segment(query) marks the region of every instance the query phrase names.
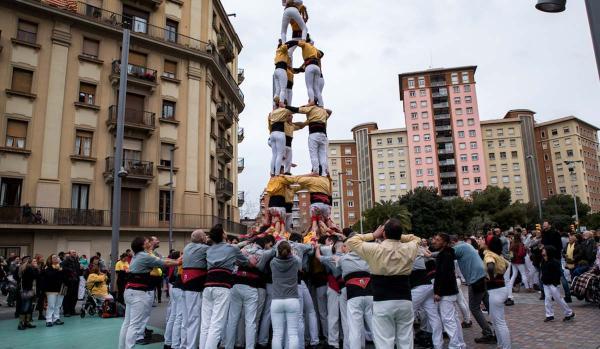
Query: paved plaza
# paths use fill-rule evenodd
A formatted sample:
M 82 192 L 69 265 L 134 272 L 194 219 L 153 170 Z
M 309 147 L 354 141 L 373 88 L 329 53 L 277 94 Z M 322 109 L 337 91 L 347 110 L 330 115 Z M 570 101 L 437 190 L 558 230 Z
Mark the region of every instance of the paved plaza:
M 505 307 L 514 349 L 600 349 L 600 310 L 597 305 L 574 300 L 572 307 L 576 314 L 574 322 L 563 323 L 559 307 L 555 306 L 556 320 L 551 323 L 544 323 L 544 306 L 537 293 L 528 294 L 515 293 L 515 306 Z M 122 318 L 106 319 L 87 316 L 83 319 L 76 317 L 64 318 L 65 325 L 46 328 L 43 321 L 35 321 L 37 328 L 17 332 L 17 320 L 13 318 L 14 308 L 8 308 L 4 298 L 0 296 L 0 349 L 72 349 L 70 348 L 116 349 Z M 468 348 L 481 349 L 495 349 L 494 345 L 476 345 L 472 339 L 480 335 L 479 327 L 475 323 L 472 328 L 464 329 L 464 335 Z M 165 302 L 154 308 L 150 324 L 157 333 L 163 333 Z M 162 348 L 162 342 L 139 347 L 141 348 L 154 349 Z

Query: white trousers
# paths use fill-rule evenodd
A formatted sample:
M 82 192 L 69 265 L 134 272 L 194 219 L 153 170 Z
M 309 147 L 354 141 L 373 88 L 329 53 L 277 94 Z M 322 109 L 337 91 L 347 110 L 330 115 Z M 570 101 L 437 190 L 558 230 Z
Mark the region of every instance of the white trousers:
M 308 139 L 308 143 L 310 158 L 311 160 L 312 172 L 319 173 L 319 168 L 321 168 L 321 175 L 325 175 L 329 173 L 328 168 L 327 155 L 328 141 L 327 134 L 320 132 L 315 133 L 310 133 Z
M 296 298 L 290 298 L 288 299 L 276 299 L 272 300 L 270 309 L 273 328 L 273 336 L 271 348 L 276 349 L 281 349 L 283 346 L 283 339 L 284 327 L 289 339 L 289 349 L 297 349 L 299 345 L 298 320 L 298 314 L 301 310 L 300 309 L 299 300 Z
M 526 289 L 530 288 L 529 280 L 528 279 L 528 275 L 525 264 L 517 264 L 513 263 L 512 266 L 512 275 L 510 279 L 510 289 L 512 289 L 516 280 L 518 273 L 519 275 L 520 272 L 522 281 L 524 284 Z
M 287 74 L 285 69 L 281 68 L 276 68 L 274 74 L 274 84 L 275 90 L 274 97 L 279 97 L 280 102 L 285 102 L 287 95 Z M 291 105 L 288 101 L 287 105 Z
M 554 316 L 554 314 L 552 302 L 552 298 L 560 305 L 563 310 L 565 316 L 570 316 L 573 312 L 561 295 L 560 291 L 558 287 L 554 285 L 549 285 L 543 284 L 545 299 L 545 313 L 546 317 Z
M 254 349 L 256 340 L 255 341 L 257 331 L 256 322 L 258 303 L 258 290 L 247 285 L 237 284 L 232 287 L 230 294 L 228 318 L 223 346 L 227 349 L 233 349 L 235 345 L 237 328 L 240 318 L 244 318 L 245 328 L 245 349 Z
M 510 282 L 511 278 L 511 276 L 510 278 L 512 266 L 511 268 L 512 263 L 508 263 L 507 269 L 503 275 L 506 291 L 507 289 L 508 298 L 511 299 L 513 298 L 512 286 Z
M 489 299 L 489 314 L 498 342 L 497 347 L 501 349 L 511 349 L 511 344 L 510 333 L 505 318 L 504 307 L 505 307 L 504 303 L 508 297 L 507 296 L 507 292 L 505 287 L 489 290 L 488 289 Z
M 268 344 L 270 332 L 271 322 L 271 315 L 272 291 L 272 284 L 266 284 L 266 295 L 263 309 L 260 322 L 258 336 L 258 344 L 262 346 L 266 346 Z
M 327 293 L 328 287 L 326 285 L 315 288 L 316 298 L 315 296 L 319 315 L 319 321 L 321 328 L 322 334 L 326 339 L 328 336 L 327 306 L 328 302 Z
M 292 147 L 285 146 L 284 158 L 283 160 L 284 172 L 286 173 L 290 173 L 291 169 L 292 159 L 293 155 L 292 151 Z
M 323 97 L 323 91 L 325 84 L 324 78 L 321 75 L 318 80 L 319 93 L 320 97 L 317 104 L 322 107 L 324 106 Z
M 216 349 L 221 339 L 223 329 L 227 320 L 228 309 L 229 307 L 230 289 L 221 287 L 208 287 L 203 291 L 202 298 L 200 342 L 200 348 L 205 349 Z
M 289 7 L 284 10 L 282 18 L 281 31 L 281 39 L 284 44 L 287 42 L 287 31 L 290 21 L 294 20 L 302 30 L 302 40 L 306 40 L 307 34 L 307 28 L 305 23 L 300 13 L 296 7 Z
M 372 328 L 372 312 L 373 296 L 360 296 L 362 297 L 357 297 L 347 300 L 347 311 L 348 333 L 349 349 L 359 349 L 365 347 L 365 323 L 368 323 L 368 328 Z
M 124 318 L 119 337 L 119 349 L 130 349 L 134 347 L 139 333 L 144 333 L 144 318 L 147 312 L 147 307 L 152 305 L 148 300 L 153 298 L 153 291 L 142 291 L 130 289 L 126 289 L 124 292 L 124 298 L 126 309 Z
M 309 102 L 314 102 L 316 99 L 319 103 L 320 106 L 322 100 L 320 84 L 319 82 L 321 74 L 321 70 L 317 64 L 311 64 L 305 67 L 305 81 L 308 95 L 309 99 Z
M 287 88 L 287 84 L 286 86 L 286 97 L 287 105 L 293 105 L 293 89 L 291 88 Z
M 174 288 L 169 285 L 170 290 L 169 309 L 164 336 L 165 340 L 164 343 L 171 346 L 173 348 L 180 348 L 181 342 L 181 333 L 183 313 L 179 311 L 180 307 L 185 307 L 185 301 L 183 291 L 179 288 Z
M 46 323 L 52 323 L 60 319 L 60 309 L 64 296 L 57 293 L 59 292 L 46 292 L 47 301 L 46 318 Z
M 302 307 L 304 315 L 305 320 L 308 325 L 309 344 L 313 346 L 319 344 L 318 331 L 317 315 L 315 309 L 314 303 L 307 286 L 304 281 L 302 281 L 298 288 L 299 294 L 302 299 Z M 304 332 L 299 333 L 303 339 L 304 337 Z
M 536 269 L 532 262 L 529 254 L 527 254 L 525 258 L 526 271 L 527 271 L 528 278 L 528 282 L 531 288 L 534 285 L 539 284 L 539 277 Z
M 421 285 L 416 287 L 411 290 L 412 304 L 415 311 L 423 310 L 422 311 L 425 315 L 425 322 L 422 317 L 422 326 L 427 322 L 428 326 L 431 330 L 432 336 L 432 341 L 435 349 L 443 349 L 443 343 L 442 324 L 437 304 L 435 304 L 434 299 L 433 284 L 427 284 L 425 285 Z
M 463 319 L 463 321 L 468 323 L 471 322 L 471 313 L 461 287 L 461 279 L 457 277 L 457 285 L 459 293 L 457 295 L 457 304 L 462 315 Z
M 339 340 L 340 336 L 339 329 L 341 323 L 345 347 L 349 344 L 347 338 L 348 331 L 347 324 L 347 304 L 345 290 L 344 288 L 340 294 L 328 287 L 327 290 L 327 316 L 328 328 L 327 332 L 328 344 L 336 348 L 339 348 Z
M 202 301 L 202 292 L 198 292 L 186 290 L 184 291 L 184 295 L 186 318 L 186 349 L 196 349 L 199 347 L 201 319 Z
M 411 301 L 407 300 L 391 300 L 387 301 L 373 301 L 373 314 L 372 327 L 374 344 L 377 349 L 394 349 L 394 345 L 399 349 L 412 349 L 414 345 L 413 340 L 413 327 L 414 315 Z
M 285 133 L 281 131 L 272 131 L 270 135 L 270 145 L 272 150 L 271 169 L 271 174 L 278 175 L 280 171 L 283 164 L 283 159 L 285 152 L 285 143 L 286 139 L 285 137 Z
M 439 308 L 444 330 L 448 334 L 450 341 L 449 339 L 448 349 L 463 349 L 467 347 L 464 341 L 461 324 L 455 307 L 457 299 L 456 295 L 451 296 L 442 296 L 439 304 Z

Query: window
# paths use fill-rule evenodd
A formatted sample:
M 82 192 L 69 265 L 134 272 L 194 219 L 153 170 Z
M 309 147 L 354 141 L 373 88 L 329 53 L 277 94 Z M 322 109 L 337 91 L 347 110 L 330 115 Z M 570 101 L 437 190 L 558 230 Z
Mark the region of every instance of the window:
M 78 102 L 90 105 L 95 105 L 95 101 L 96 85 L 81 82 L 80 84 L 79 91 L 79 95 Z
M 560 187 L 559 190 L 561 194 L 566 194 L 567 192 L 566 187 L 562 186 L 564 187 Z
M 502 164 L 501 165 L 501 170 L 504 172 L 508 171 L 508 164 L 504 163 Z
M 410 108 L 414 109 L 418 106 L 417 105 L 416 101 L 412 101 L 411 103 L 410 101 Z
M 377 139 L 376 141 L 377 145 L 382 145 L 382 139 Z
M 502 178 L 502 182 L 505 183 L 509 183 L 510 179 L 509 180 L 509 176 L 503 176 Z
M 333 203 L 333 207 L 339 207 L 339 203 L 338 201 L 334 201 Z M 303 203 L 303 206 L 306 206 L 306 203 Z
M 378 161 L 378 168 L 382 169 L 383 167 L 384 169 L 384 162 L 380 161 L 379 163 Z
M 393 149 L 388 149 L 387 152 L 387 156 L 389 157 L 393 157 Z
M 175 119 L 175 109 L 176 103 L 172 101 L 163 100 L 162 115 L 162 119 L 173 120 Z
M 469 130 L 469 137 L 476 137 L 476 131 L 474 130 Z
M 545 131 L 541 131 L 541 138 L 546 138 L 546 134 Z
M 519 171 L 520 169 L 520 164 L 518 163 L 513 163 L 513 167 L 512 165 L 514 171 Z
M 13 73 L 12 77 L 11 90 L 21 92 L 27 93 L 31 93 L 33 73 L 33 71 L 17 68 L 13 68 Z
M 492 137 L 492 129 L 486 129 L 486 137 Z
M 420 89 L 419 91 L 419 95 L 422 97 L 426 96 L 426 91 L 424 89 Z
M 337 164 L 337 159 L 331 159 L 331 165 L 336 166 Z
M 569 134 L 570 132 L 570 130 L 568 126 L 563 128 L 563 133 L 565 134 Z
M 473 108 L 471 107 L 467 107 L 466 109 L 466 113 L 469 114 L 473 114 Z
M 424 161 L 428 164 L 432 164 L 433 162 L 433 161 L 432 157 L 426 157 L 426 161 Z
M 461 166 L 461 169 L 462 173 L 468 173 L 469 169 L 468 171 L 468 166 Z
M 411 115 L 411 119 L 413 119 L 414 120 L 418 118 L 418 113 L 416 112 L 412 112 Z M 378 140 L 378 142 L 382 141 L 380 140 Z M 377 143 L 379 144 L 381 143 Z
M 419 77 L 418 80 L 418 86 L 420 87 L 424 87 L 425 85 L 425 81 L 424 77 Z
M 413 141 L 417 142 L 420 141 L 420 136 L 418 135 L 413 135 Z
M 466 143 L 459 143 L 459 149 L 463 150 L 467 148 L 466 145 Z
M 395 166 L 394 161 L 388 161 L 388 168 L 393 168 Z
M 452 73 L 451 76 L 451 80 L 452 84 L 457 84 L 459 83 L 458 78 L 458 73 Z
M 413 88 L 415 87 L 415 83 L 414 78 L 409 78 L 408 81 L 408 86 L 409 88 Z
M 38 25 L 39 24 L 19 19 L 18 21 L 17 34 L 17 39 L 22 41 L 35 44 L 37 41 L 37 35 Z
M 423 174 L 423 170 L 421 169 L 417 169 L 416 172 L 416 176 L 422 176 Z
M 464 190 L 464 197 L 466 198 L 470 197 L 471 193 L 471 191 L 469 190 Z
M 516 151 L 511 151 L 511 158 L 513 159 L 517 159 L 518 157 L 518 152 Z
M 349 212 L 348 214 L 348 218 L 351 219 L 355 219 L 355 213 L 353 212 Z
M 493 164 L 489 166 L 490 172 L 496 172 L 497 170 L 497 166 L 494 164 Z
M 471 82 L 469 80 L 469 76 L 468 72 L 462 72 L 462 81 L 463 83 L 467 83 Z
M 7 122 L 6 137 L 6 141 L 5 143 L 6 147 L 24 149 L 26 145 L 27 130 L 28 124 L 27 122 L 23 121 L 8 119 Z
M 394 172 L 389 172 L 389 179 L 393 181 L 396 179 L 396 176 Z
M 353 196 L 353 190 L 347 190 L 347 196 Z
M 505 160 L 507 159 L 507 155 L 506 152 L 500 152 L 500 158 L 501 160 Z
M 476 123 L 475 122 L 473 118 L 469 118 L 468 120 L 467 118 L 467 125 L 472 126 Z
M 424 187 L 424 182 L 422 181 L 418 181 L 417 184 L 418 187 Z
M 160 166 L 170 167 L 171 165 L 171 151 L 174 147 L 174 145 L 169 143 L 161 143 L 160 164 Z
M 176 79 L 177 73 L 177 63 L 173 61 L 167 60 L 165 60 L 164 63 L 163 73 L 163 77 L 171 78 L 172 79 Z
M 346 158 L 345 160 L 345 164 L 348 165 L 352 165 L 352 159 L 350 159 Z
M 386 141 L 388 145 L 394 144 L 393 143 L 393 138 L 387 138 Z M 347 149 L 349 149 L 348 147 Z
M 170 192 L 167 190 L 161 190 L 159 193 L 159 221 L 169 221 L 170 219 L 171 204 L 170 199 Z
M 386 185 L 384 184 L 380 184 L 379 186 L 379 190 L 381 191 L 385 191 L 386 189 Z
M 403 137 L 397 137 L 398 143 L 401 144 L 403 143 Z
M 415 146 L 414 148 L 414 152 L 416 153 L 420 153 L 421 151 L 421 147 L 419 146 Z
M 553 136 L 557 136 L 558 134 L 558 130 L 556 129 L 552 129 L 551 131 L 551 135 Z
M 428 183 L 428 187 L 433 187 L 435 186 L 435 182 L 433 180 L 429 180 Z
M 490 179 L 490 182 L 493 184 L 497 184 L 498 182 L 498 178 L 496 176 L 492 176 Z
M 99 53 L 99 41 L 94 39 L 84 38 L 83 40 L 82 55 L 85 56 L 96 59 L 98 59 Z
M 511 147 L 515 147 L 516 145 L 516 139 L 511 139 L 509 140 L 510 144 Z
M 456 93 L 460 93 L 460 87 L 458 86 L 453 86 L 453 92 Z
M 473 149 L 477 149 L 477 142 L 470 142 L 470 148 Z
M 76 132 L 75 144 L 74 155 L 82 156 L 87 157 L 91 157 L 91 149 L 92 145 L 93 133 L 88 131 L 78 130 Z
M 456 104 L 461 104 L 461 98 L 459 97 L 454 97 L 453 101 L 455 105 Z
M 420 103 L 420 106 L 424 108 L 425 107 L 427 107 L 427 102 L 426 100 L 422 100 Z
M 514 178 L 514 181 L 518 183 L 521 182 L 521 177 L 520 175 L 516 175 L 512 178 Z
M 399 167 L 405 167 L 406 165 L 406 161 L 404 160 L 399 160 Z
M 123 6 L 123 23 L 124 27 L 130 29 L 134 32 L 143 33 L 148 33 L 148 23 L 149 13 L 132 7 Z
M 422 158 L 415 158 L 415 162 L 417 165 L 422 164 Z
M 463 113 L 462 108 L 455 108 L 455 115 L 462 115 Z
M 472 103 L 472 97 L 470 96 L 465 96 L 465 103 L 469 103 L 468 104 Z
M 421 111 L 421 118 L 426 119 L 428 118 L 428 113 L 427 111 L 423 111 L 422 113 Z
M 89 190 L 90 186 L 87 184 L 73 184 L 72 187 L 71 208 L 76 209 L 88 209 L 89 197 Z
M 487 146 L 489 149 L 493 149 L 494 147 L 494 142 L 492 141 L 487 141 Z
M 474 177 L 474 183 L 477 184 L 481 184 L 481 177 Z
M 470 179 L 468 178 L 463 178 L 463 185 L 470 185 Z
M 505 141 L 504 139 L 500 139 L 499 141 L 498 139 L 498 146 L 502 148 L 503 147 L 505 146 Z
M 552 145 L 553 143 L 553 147 L 559 147 L 560 145 L 560 141 L 558 140 L 553 140 Z
M 572 141 L 571 143 L 571 139 L 572 138 L 568 137 L 564 139 L 565 143 L 565 145 L 571 145 Z
M 330 154 L 333 155 L 337 155 L 337 149 L 331 149 Z
M 395 185 L 397 184 L 390 184 L 390 190 L 392 191 L 396 191 L 397 186 Z
M 478 161 L 478 155 L 477 153 L 473 153 L 472 155 L 471 153 L 471 157 L 472 161 Z
M 567 157 L 573 157 L 574 155 L 574 154 L 573 150 L 568 150 L 566 151 Z
M 399 173 L 400 177 L 401 178 L 406 178 L 406 172 L 402 171 Z
M 21 206 L 22 179 L 18 178 L 13 178 L 3 177 L 0 181 L 0 206 Z
M 431 140 L 431 135 L 429 134 L 424 134 L 424 141 L 428 141 Z
M 416 96 L 416 92 L 415 90 L 411 90 L 410 92 L 409 90 L 409 95 L 410 97 L 414 97 Z
M 489 160 L 495 160 L 495 153 L 489 153 L 488 156 Z
M 467 154 L 460 154 L 460 160 L 463 161 L 467 161 L 468 157 L 467 158 Z
M 427 171 L 427 175 L 429 176 L 433 176 L 434 174 L 434 170 L 432 168 L 428 168 Z
M 352 170 L 351 168 L 345 170 L 347 171 L 345 172 L 347 176 L 348 175 L 351 176 L 353 171 Z
M 458 120 L 457 121 L 457 126 L 460 127 L 464 126 L 464 121 L 460 119 Z
M 377 150 L 377 157 L 379 158 L 383 158 L 383 150 Z
M 430 124 L 428 123 L 423 123 L 422 126 L 423 130 L 427 130 L 430 129 Z
M 471 92 L 471 86 L 469 85 L 464 85 L 464 92 Z
M 522 195 L 523 193 L 522 191 L 522 187 L 515 187 L 515 194 L 518 195 Z
M 378 179 L 383 180 L 385 179 L 385 174 L 383 173 L 379 173 L 378 175 Z
M 427 153 L 428 153 L 432 152 L 432 147 L 431 145 L 427 145 L 424 147 L 424 151 Z

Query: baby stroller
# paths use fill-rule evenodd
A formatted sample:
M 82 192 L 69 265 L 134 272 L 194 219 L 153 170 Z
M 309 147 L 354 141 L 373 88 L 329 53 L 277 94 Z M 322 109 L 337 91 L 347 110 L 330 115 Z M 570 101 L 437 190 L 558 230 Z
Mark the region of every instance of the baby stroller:
M 12 275 L 9 275 L 3 282 L 2 286 L 0 287 L 2 295 L 7 296 L 7 304 L 10 308 L 11 307 L 15 306 L 15 304 L 17 297 L 17 283 L 14 279 Z
M 86 287 L 84 297 L 84 303 L 81 308 L 81 312 L 80 315 L 83 319 L 86 315 L 86 313 L 91 316 L 95 316 L 97 313 L 100 317 L 103 312 L 103 308 L 104 300 L 93 296 L 90 288 Z

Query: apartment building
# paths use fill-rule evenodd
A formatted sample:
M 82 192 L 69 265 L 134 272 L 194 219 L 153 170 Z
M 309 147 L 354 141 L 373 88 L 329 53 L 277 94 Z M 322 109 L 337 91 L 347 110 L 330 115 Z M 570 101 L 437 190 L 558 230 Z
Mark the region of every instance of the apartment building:
M 371 146 L 369 137 L 369 133 L 375 130 L 378 128 L 377 124 L 373 122 L 366 123 L 357 125 L 351 129 L 356 146 L 357 151 L 358 171 L 358 178 L 365 180 L 360 187 L 360 196 L 362 200 L 363 209 L 366 210 L 374 206 L 373 179 L 373 173 L 371 155 Z
M 114 154 L 120 69 L 127 69 L 128 78 L 126 100 L 123 175 L 121 248 L 125 248 L 136 234 L 153 234 L 166 241 L 169 213 L 172 209 L 176 248 L 181 248 L 193 228 L 207 228 L 220 221 L 232 234 L 243 230 L 239 223 L 239 207 L 244 198 L 237 195 L 237 173 L 243 169 L 243 159 L 238 164 L 237 149 L 244 136 L 238 126 L 239 114 L 244 108 L 244 98 L 239 85 L 244 78 L 236 60 L 243 46 L 219 0 L 182 1 L 178 0 L 8 0 L 0 3 L 0 90 L 0 145 L 0 255 L 19 248 L 19 254 L 48 253 L 74 248 L 82 253 L 99 251 L 109 255 Z M 132 31 L 128 67 L 120 64 L 122 28 Z M 169 198 L 170 168 L 174 170 L 172 203 Z
M 600 212 L 600 179 L 598 149 L 598 132 L 599 128 L 584 121 L 574 116 L 565 117 L 535 124 L 535 137 L 538 154 L 538 164 L 541 174 L 541 192 L 544 199 L 556 194 L 575 194 L 585 203 L 591 206 L 593 212 Z M 569 166 L 569 162 L 573 162 L 572 172 Z
M 333 199 L 332 208 L 332 218 L 335 223 L 342 227 L 346 227 L 351 226 L 357 222 L 360 215 L 360 202 L 359 197 L 361 184 L 358 180 L 359 176 L 357 152 L 357 143 L 353 140 L 333 140 L 329 141 L 328 152 L 328 159 L 329 169 L 332 179 L 332 195 Z
M 371 150 L 371 156 L 373 172 L 373 193 L 375 202 L 388 201 L 388 200 L 395 201 L 410 190 L 411 186 L 411 176 L 409 164 L 408 143 L 406 128 L 399 128 L 397 129 L 390 129 L 374 130 L 369 133 Z
M 435 69 L 399 74 L 400 98 L 403 102 L 408 139 L 412 187 L 437 187 L 442 196 L 449 197 L 459 196 L 469 197 L 472 192 L 486 189 L 487 179 L 484 170 L 483 148 L 474 76 L 477 66 L 467 66 L 447 69 Z

